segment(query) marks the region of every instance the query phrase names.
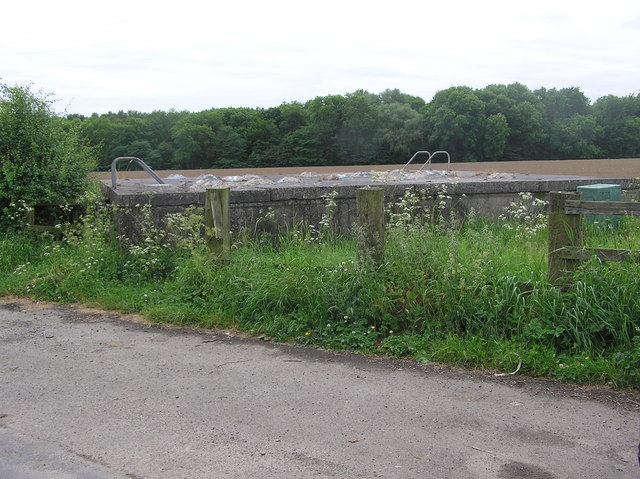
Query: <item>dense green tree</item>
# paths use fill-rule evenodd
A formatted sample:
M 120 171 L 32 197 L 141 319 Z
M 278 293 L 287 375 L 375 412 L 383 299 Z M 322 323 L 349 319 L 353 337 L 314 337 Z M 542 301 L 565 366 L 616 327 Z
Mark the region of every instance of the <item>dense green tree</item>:
M 94 150 L 88 146 L 81 136 L 76 122 L 59 117 L 52 109 L 53 100 L 47 95 L 32 92 L 29 86 L 11 86 L 0 84 L 0 210 L 5 210 L 10 204 L 21 200 L 29 204 L 39 204 L 51 202 L 67 202 L 75 199 L 83 193 L 87 185 L 88 172 L 93 170 L 96 163 Z
M 248 160 L 247 147 L 245 139 L 237 129 L 227 125 L 222 125 L 215 133 L 212 150 L 213 154 L 212 162 L 205 167 L 210 168 L 219 168 L 246 167 L 250 166 Z
M 330 164 L 321 155 L 322 149 L 315 131 L 311 126 L 307 125 L 287 134 L 283 139 L 282 146 L 286 159 L 281 166 L 309 166 Z
M 545 142 L 540 148 L 541 155 L 537 159 L 560 159 L 569 157 L 580 158 L 594 158 L 600 154 L 600 150 L 595 144 L 598 134 L 598 128 L 591 112 L 589 99 L 576 87 L 557 90 L 541 88 L 533 92 L 539 100 L 539 107 L 543 117 L 543 126 L 545 130 Z
M 498 161 L 504 158 L 504 152 L 508 142 L 509 136 L 509 130 L 508 123 L 504 114 L 500 113 L 490 115 L 486 118 L 485 123 L 483 147 L 483 160 L 488 161 Z
M 205 121 L 207 116 L 204 111 L 201 115 L 191 115 L 182 119 L 176 123 L 172 129 L 172 138 L 176 148 L 174 168 L 183 169 L 192 169 L 203 168 L 207 165 L 211 165 L 215 160 L 214 148 L 216 132 L 212 126 Z
M 502 159 L 511 161 L 541 159 L 543 155 L 541 149 L 545 139 L 545 131 L 543 127 L 543 120 L 538 98 L 525 86 L 518 83 L 507 85 L 490 85 L 481 90 L 477 90 L 478 97 L 484 102 L 486 114 L 489 116 L 501 113 L 505 117 L 509 130 L 508 139 Z
M 280 140 L 280 135 L 276 123 L 273 119 L 266 117 L 263 111 L 258 111 L 250 118 L 246 127 L 241 133 L 246 143 L 246 148 L 251 152 L 261 152 L 274 145 L 278 144 Z
M 293 102 L 270 108 L 222 108 L 193 113 L 172 111 L 144 113 L 132 111 L 89 116 L 71 115 L 66 119 L 72 124 L 79 125 L 91 144 L 100 147 L 99 167 L 106 170 L 115 156 L 138 156 L 155 168 L 195 168 L 245 166 L 290 166 L 402 163 L 417 150 L 448 150 L 454 161 L 487 161 L 576 158 L 640 156 L 640 107 L 638 97 L 602 97 L 593 106 L 579 88 L 540 88 L 534 91 L 519 83 L 506 85 L 492 85 L 476 90 L 462 86 L 439 91 L 430 102 L 392 88 L 375 95 L 362 89 L 345 95 L 319 96 L 305 103 Z
M 597 125 L 593 115 L 588 115 L 574 114 L 574 115 L 555 121 L 549 132 L 549 154 L 545 159 L 560 159 L 573 158 L 575 159 L 596 158 L 601 156 L 601 150 L 596 146 L 596 142 L 600 129 Z
M 635 95 L 620 97 L 611 95 L 600 98 L 594 105 L 593 109 L 597 124 L 600 128 L 598 143 L 604 156 L 611 158 L 640 157 L 640 96 Z
M 361 90 L 351 94 L 346 95 L 341 114 L 342 121 L 336 133 L 335 140 L 335 150 L 337 151 L 339 164 L 371 164 L 377 162 L 380 145 L 376 136 L 378 115 L 376 108 L 378 97 L 367 92 Z
M 172 167 L 176 148 L 172 140 L 171 130 L 177 121 L 188 113 L 184 112 L 167 112 L 155 111 L 148 114 L 136 112 L 120 112 L 116 114 L 94 115 L 81 121 L 81 130 L 92 144 L 98 146 L 100 169 L 107 169 L 114 158 L 121 156 L 137 156 L 154 168 L 161 169 Z
M 176 148 L 172 136 L 172 129 L 179 119 L 189 114 L 186 112 L 178 112 L 173 109 L 167 112 L 161 111 L 154 111 L 144 117 L 145 129 L 144 127 L 145 136 L 148 140 L 152 149 L 151 156 L 149 160 L 153 167 L 159 169 L 169 169 L 174 163 L 174 159 Z M 148 159 L 140 157 L 145 161 Z
M 484 128 L 485 106 L 470 87 L 453 87 L 437 93 L 432 102 L 426 106 L 426 123 L 429 146 L 431 150 L 447 150 L 455 161 L 478 161 L 482 156 L 482 144 L 484 136 Z
M 420 111 L 426 104 L 422 98 L 403 93 L 397 89 L 387 89 L 378 95 L 379 96 L 380 104 L 384 105 L 395 104 L 403 104 L 407 105 L 416 111 Z
M 545 122 L 551 123 L 557 120 L 577 115 L 589 115 L 590 103 L 588 98 L 576 87 L 557 89 L 553 88 L 548 90 L 544 88 L 537 89 L 533 93 L 538 99 L 542 108 Z
M 112 153 L 113 149 L 119 146 L 117 137 L 115 134 L 115 125 L 113 121 L 107 117 L 95 114 L 89 118 L 81 121 L 80 126 L 83 135 L 91 144 L 95 146 L 98 152 L 98 162 L 97 167 L 101 170 L 105 170 L 109 168 L 111 162 L 115 157 Z
M 308 108 L 301 104 L 296 102 L 291 103 L 284 103 L 278 107 L 277 126 L 279 131 L 282 136 L 295 131 L 307 125 L 309 120 L 309 113 Z
M 306 104 L 309 114 L 309 128 L 304 130 L 307 134 L 311 134 L 313 138 L 314 142 L 307 142 L 307 146 L 316 145 L 319 149 L 314 153 L 317 158 L 323 158 L 326 163 L 330 165 L 338 164 L 340 157 L 336 148 L 336 140 L 337 134 L 342 125 L 345 98 L 340 95 L 331 95 L 323 97 L 317 97 Z
M 406 103 L 384 103 L 378 109 L 378 127 L 377 136 L 382 145 L 381 156 L 382 162 L 400 163 L 409 159 L 413 152 L 426 148 L 424 134 L 424 116 L 419 113 Z

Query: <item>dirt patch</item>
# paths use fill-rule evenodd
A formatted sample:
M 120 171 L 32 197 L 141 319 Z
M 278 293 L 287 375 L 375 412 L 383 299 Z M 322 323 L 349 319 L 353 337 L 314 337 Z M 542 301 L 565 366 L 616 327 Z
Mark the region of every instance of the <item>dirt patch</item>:
M 56 303 L 52 303 L 40 301 L 35 301 L 27 299 L 10 296 L 0 297 L 0 309 L 9 311 L 32 312 L 40 311 L 53 308 Z
M 640 178 L 640 159 L 597 159 L 591 160 L 522 161 L 515 162 L 451 163 L 451 171 L 472 171 L 490 173 L 510 173 L 552 175 L 589 176 L 608 178 Z M 212 174 L 216 176 L 238 176 L 250 174 L 257 175 L 298 175 L 308 172 L 319 174 L 344 173 L 363 171 L 386 171 L 397 170 L 405 165 L 351 165 L 349 166 L 330 166 L 267 168 L 200 169 L 194 170 L 165 170 L 156 172 L 161 176 L 165 178 L 173 174 L 179 174 L 189 178 L 196 178 L 204 174 Z M 149 178 L 148 174 L 143 171 L 128 171 L 124 170 L 118 172 L 118 178 L 123 179 L 128 178 L 132 179 Z M 95 173 L 100 180 L 110 180 L 110 172 Z M 446 169 L 446 164 L 437 163 L 432 165 L 433 170 Z M 422 165 L 411 165 L 410 170 L 418 170 Z
M 556 476 L 535 465 L 512 461 L 502 466 L 500 469 L 498 477 L 502 479 L 554 479 Z

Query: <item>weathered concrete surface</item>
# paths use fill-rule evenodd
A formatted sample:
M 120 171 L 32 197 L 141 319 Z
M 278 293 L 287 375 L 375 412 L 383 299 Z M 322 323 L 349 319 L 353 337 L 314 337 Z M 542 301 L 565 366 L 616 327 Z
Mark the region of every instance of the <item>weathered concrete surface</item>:
M 274 232 L 299 222 L 318 225 L 326 211 L 326 196 L 334 195 L 333 227 L 336 232 L 351 233 L 356 214 L 356 193 L 359 188 L 372 186 L 383 189 L 387 206 L 397 203 L 407 191 L 422 196 L 421 207 L 431 210 L 440 200 L 439 196 L 448 196 L 448 207 L 463 217 L 470 211 L 483 217 L 496 218 L 512 202 L 518 200 L 518 193 L 529 192 L 546 199 L 550 191 L 575 191 L 578 186 L 605 182 L 621 185 L 625 190 L 634 184 L 629 178 L 603 178 L 590 176 L 538 175 L 432 170 L 422 172 L 393 170 L 377 172 L 354 172 L 341 175 L 309 173 L 296 176 L 268 175 L 258 176 L 254 175 L 217 177 L 213 180 L 188 178 L 168 179 L 166 184 L 157 184 L 148 179 L 123 179 L 114 189 L 108 182 L 103 184 L 106 200 L 119 208 L 113 215 L 119 234 L 129 237 L 136 237 L 143 233 L 141 229 L 144 222 L 140 207 L 150 205 L 153 222 L 161 226 L 167 215 L 179 212 L 190 206 L 203 206 L 205 187 L 230 187 L 231 230 L 235 232 L 256 229 Z M 268 212 L 270 221 L 263 221 Z
M 565 386 L 547 382 L 452 370 L 397 361 L 336 354 L 261 342 L 216 332 L 163 328 L 109 314 L 69 307 L 37 305 L 4 298 L 0 304 L 0 444 L 6 436 L 29 437 L 105 467 L 114 474 L 142 478 L 525 478 L 637 478 L 640 472 L 635 455 L 640 434 L 639 395 Z M 0 465 L 17 461 L 0 451 Z
M 103 466 L 86 459 L 53 444 L 17 433 L 11 429 L 0 427 L 0 477 L 4 479 L 68 479 L 72 478 L 93 479 L 127 479 L 126 475 L 116 473 Z

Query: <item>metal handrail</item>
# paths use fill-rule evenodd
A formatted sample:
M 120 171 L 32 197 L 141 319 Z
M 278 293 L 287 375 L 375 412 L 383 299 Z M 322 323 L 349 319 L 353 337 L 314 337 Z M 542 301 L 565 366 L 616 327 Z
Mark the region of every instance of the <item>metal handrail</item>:
M 418 171 L 422 171 L 427 164 L 431 164 L 431 161 L 434 156 L 440 153 L 446 155 L 447 157 L 447 165 L 448 165 L 447 169 L 450 170 L 450 156 L 448 152 L 446 151 L 438 150 L 440 151 L 436 151 L 432 154 L 431 154 L 429 158 L 425 163 Z
M 409 160 L 404 166 L 401 171 L 405 171 L 405 170 L 419 154 L 427 154 L 428 158 L 422 166 L 418 171 L 422 171 L 426 165 L 430 164 L 433 157 L 438 154 L 445 154 L 447 157 L 447 165 L 448 165 L 447 169 L 450 170 L 450 156 L 448 152 L 440 150 L 434 152 L 433 154 L 425 150 L 417 151 Z
M 127 160 L 134 161 L 142 168 L 154 178 L 157 182 L 161 184 L 166 184 L 145 162 L 140 159 L 136 157 L 117 157 L 112 161 L 111 166 L 111 172 L 112 188 L 117 190 L 117 163 L 122 160 Z
M 429 162 L 431 158 L 431 153 L 428 151 L 417 151 L 409 160 L 402 169 L 401 171 L 404 171 L 418 155 L 426 153 L 429 157 L 427 160 L 427 162 Z

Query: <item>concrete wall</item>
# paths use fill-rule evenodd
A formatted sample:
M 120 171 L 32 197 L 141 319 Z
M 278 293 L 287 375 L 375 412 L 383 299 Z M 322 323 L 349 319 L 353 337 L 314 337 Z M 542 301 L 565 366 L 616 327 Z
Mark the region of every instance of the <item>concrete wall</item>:
M 301 222 L 318 225 L 326 211 L 326 200 L 322 197 L 335 193 L 336 207 L 333 216 L 335 230 L 342 233 L 350 233 L 356 217 L 356 192 L 366 184 L 337 184 L 325 186 L 280 186 L 232 189 L 230 193 L 231 227 L 234 233 L 247 228 L 250 232 L 263 231 L 276 232 L 280 229 Z M 629 179 L 573 178 L 564 177 L 540 180 L 518 179 L 492 181 L 486 180 L 457 182 L 453 181 L 407 184 L 383 184 L 370 186 L 383 188 L 387 204 L 397 203 L 407 192 L 412 192 L 425 199 L 420 204 L 428 213 L 441 199 L 438 195 L 451 196 L 447 200 L 447 212 L 453 210 L 462 217 L 473 211 L 480 216 L 494 218 L 503 213 L 505 208 L 513 201 L 517 201 L 519 192 L 531 192 L 538 198 L 546 199 L 550 191 L 573 191 L 580 185 L 603 183 L 621 184 L 624 189 L 630 186 Z M 151 215 L 155 224 L 161 225 L 168 214 L 180 212 L 191 206 L 204 207 L 204 192 L 185 191 L 184 186 L 168 185 L 152 185 L 114 189 L 106 184 L 104 188 L 105 197 L 114 207 L 114 215 L 119 234 L 129 237 L 137 237 L 143 228 L 141 211 L 144 205 L 150 205 Z

